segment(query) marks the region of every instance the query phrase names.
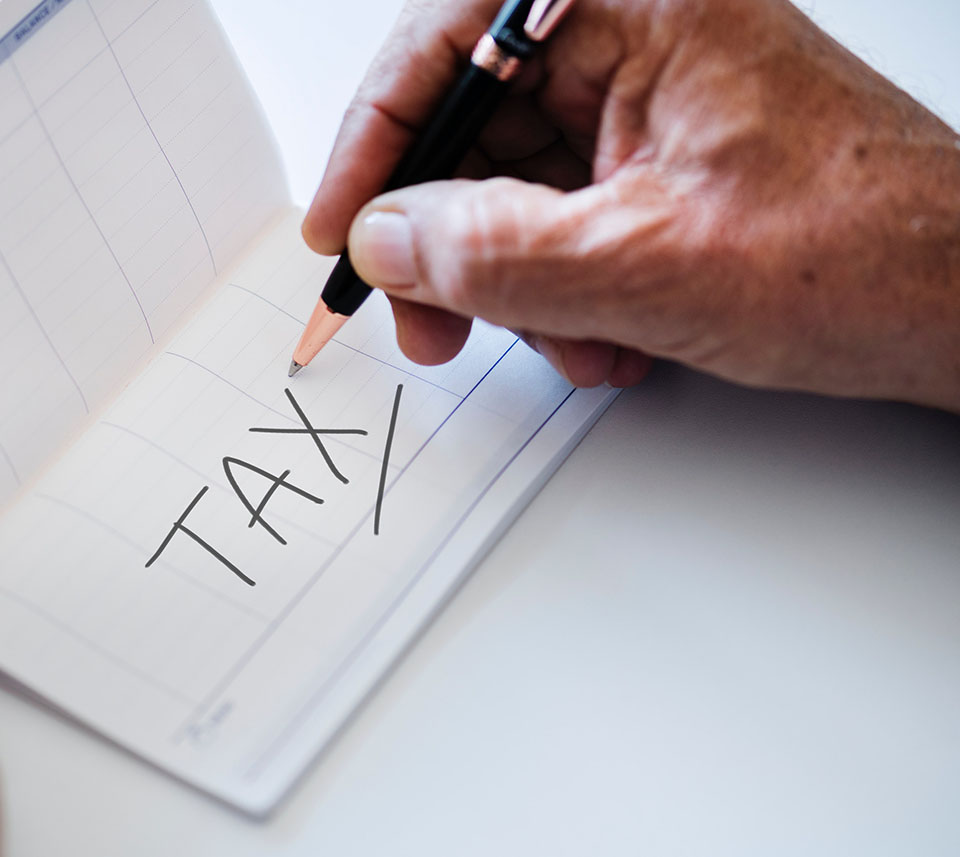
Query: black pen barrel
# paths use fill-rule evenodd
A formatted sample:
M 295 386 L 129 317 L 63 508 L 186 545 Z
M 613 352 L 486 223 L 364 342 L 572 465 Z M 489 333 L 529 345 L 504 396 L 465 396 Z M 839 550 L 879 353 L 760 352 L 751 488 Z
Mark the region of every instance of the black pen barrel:
M 445 99 L 414 145 L 403 158 L 385 186 L 386 191 L 426 182 L 450 178 L 476 141 L 480 132 L 493 114 L 509 84 L 501 81 L 489 73 L 471 64 Z
M 471 63 L 444 100 L 432 119 L 403 158 L 385 185 L 384 192 L 426 182 L 450 178 L 475 142 L 499 103 L 509 85 Z M 323 290 L 322 298 L 331 311 L 345 315 L 352 315 L 371 292 L 371 288 L 358 277 L 345 251 L 338 261 Z

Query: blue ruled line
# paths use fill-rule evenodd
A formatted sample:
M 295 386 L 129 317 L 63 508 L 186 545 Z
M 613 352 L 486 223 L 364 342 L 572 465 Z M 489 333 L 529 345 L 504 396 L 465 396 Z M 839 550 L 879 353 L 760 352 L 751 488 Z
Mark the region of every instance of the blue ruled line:
M 8 32 L 0 38 L 0 64 L 12 56 L 14 52 L 34 35 L 60 11 L 71 0 L 42 0 Z

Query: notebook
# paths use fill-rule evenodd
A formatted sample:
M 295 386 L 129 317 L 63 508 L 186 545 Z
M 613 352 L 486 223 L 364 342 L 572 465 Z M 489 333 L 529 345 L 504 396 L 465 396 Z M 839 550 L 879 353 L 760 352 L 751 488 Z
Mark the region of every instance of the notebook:
M 269 813 L 616 395 L 611 389 L 574 390 L 509 332 L 478 322 L 462 354 L 445 366 L 412 365 L 398 350 L 389 304 L 375 294 L 308 369 L 288 380 L 289 358 L 332 264 L 305 249 L 271 133 L 213 14 L 203 0 L 3 0 L 0 13 L 0 669 L 24 689 L 174 776 L 256 816 Z

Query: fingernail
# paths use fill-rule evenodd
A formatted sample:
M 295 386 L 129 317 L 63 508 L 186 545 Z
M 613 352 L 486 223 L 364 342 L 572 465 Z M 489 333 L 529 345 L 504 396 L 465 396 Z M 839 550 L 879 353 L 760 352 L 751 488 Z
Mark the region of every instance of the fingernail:
M 350 238 L 350 253 L 353 264 L 362 277 L 377 286 L 413 286 L 416 276 L 412 230 L 408 219 L 405 215 L 395 212 L 377 212 L 368 213 L 359 224 L 354 226 Z

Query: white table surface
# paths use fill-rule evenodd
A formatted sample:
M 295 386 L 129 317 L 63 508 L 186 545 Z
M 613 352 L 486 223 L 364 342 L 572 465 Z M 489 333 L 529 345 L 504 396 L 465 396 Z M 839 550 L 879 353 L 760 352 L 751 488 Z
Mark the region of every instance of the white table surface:
M 747 391 L 665 366 L 646 385 L 622 395 L 399 668 L 269 822 L 254 823 L 158 772 L 15 693 L 0 687 L 0 815 L 4 857 L 218 855 L 525 855 L 955 855 L 960 853 L 960 419 L 919 409 Z M 339 115 L 396 7 L 398 0 L 215 1 L 279 135 L 296 197 L 304 202 L 319 177 Z M 812 10 L 817 19 L 953 122 L 960 120 L 960 5 L 954 0 L 917 0 L 912 4 L 858 0 L 819 0 Z

